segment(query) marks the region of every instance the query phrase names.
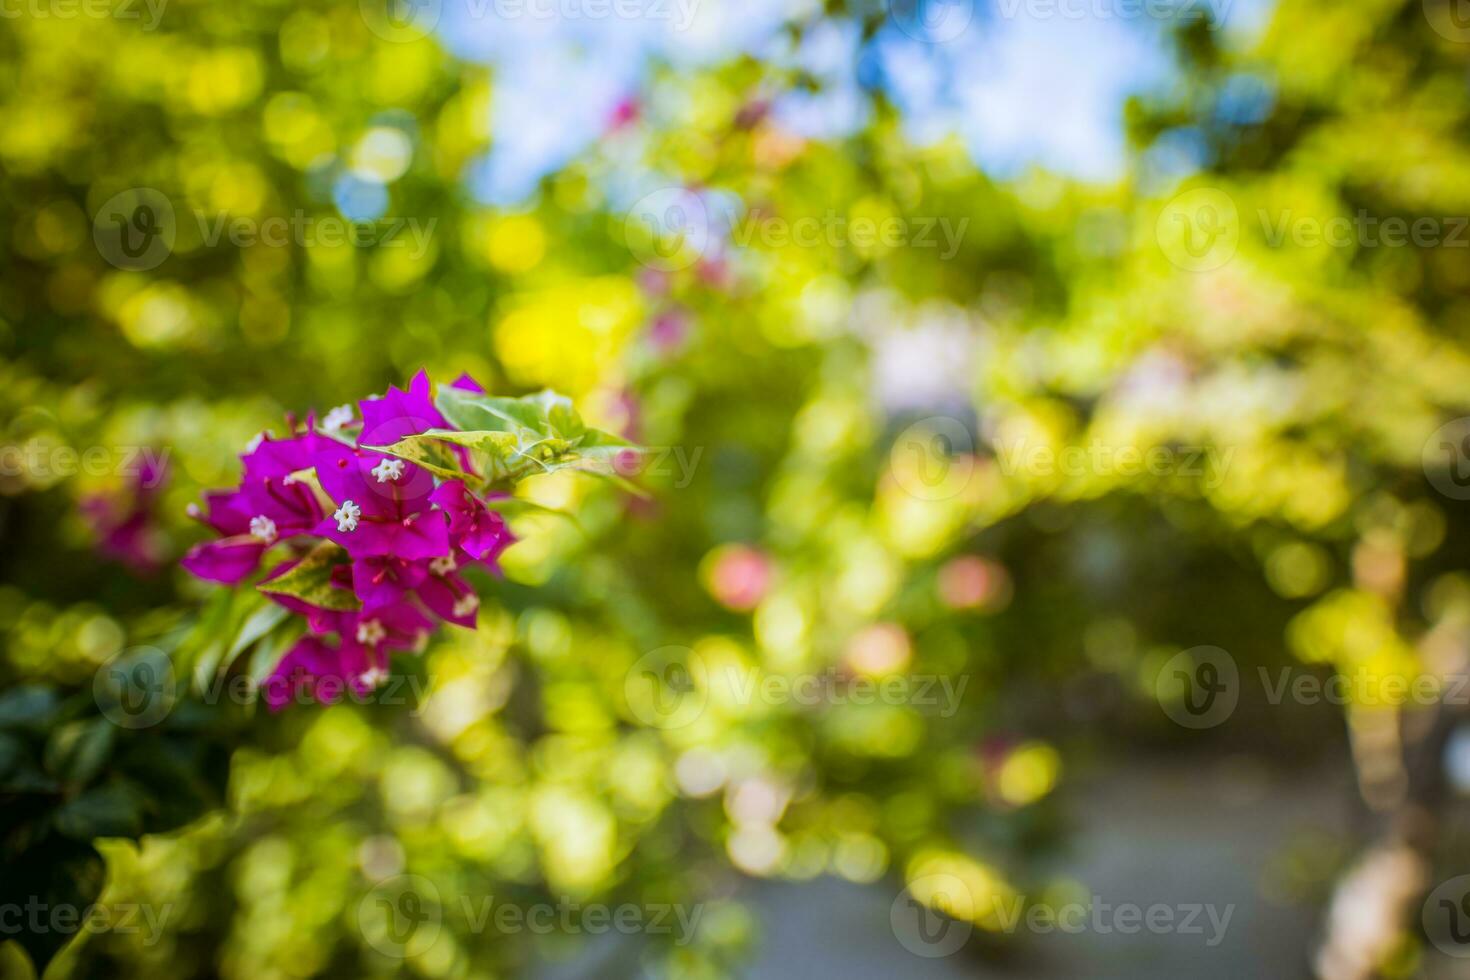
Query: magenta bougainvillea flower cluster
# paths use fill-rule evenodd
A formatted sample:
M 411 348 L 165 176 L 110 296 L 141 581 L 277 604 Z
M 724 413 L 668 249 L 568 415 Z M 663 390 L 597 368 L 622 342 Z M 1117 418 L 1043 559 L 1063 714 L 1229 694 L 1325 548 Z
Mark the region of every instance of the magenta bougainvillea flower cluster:
M 438 465 L 417 463 L 383 450 L 412 443 L 412 437 L 434 432 L 436 439 L 462 435 L 436 407 L 428 377 L 420 371 L 405 391 L 391 386 L 386 394 L 311 417 L 280 439 L 263 433 L 242 456 L 243 472 L 239 487 L 205 494 L 205 504 L 190 511 L 220 536 L 189 551 L 182 563 L 194 576 L 234 586 L 265 572 L 255 585 L 270 599 L 305 619 L 306 629 L 262 685 L 262 695 L 273 710 L 304 696 L 330 702 L 350 692 L 367 694 L 387 679 L 390 652 L 419 650 L 441 621 L 473 628 L 480 600 L 462 573 L 476 565 L 496 572 L 498 556 L 514 540 L 502 517 L 486 504 L 495 500 L 466 446 L 446 443 Z M 484 395 L 480 386 L 466 375 L 449 387 L 471 396 Z

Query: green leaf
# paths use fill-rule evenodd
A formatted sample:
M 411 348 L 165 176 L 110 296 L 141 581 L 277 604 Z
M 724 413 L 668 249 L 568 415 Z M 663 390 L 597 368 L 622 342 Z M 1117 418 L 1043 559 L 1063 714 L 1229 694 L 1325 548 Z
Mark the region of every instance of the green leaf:
M 595 449 L 607 449 L 617 451 L 632 450 L 642 452 L 641 447 L 622 438 L 603 430 L 588 428 L 583 433 L 577 443 L 579 451 L 585 453 Z
M 16 796 L 26 794 L 59 794 L 62 790 L 61 784 L 45 774 L 35 760 L 31 746 L 22 738 L 12 734 L 0 733 L 0 796 L 9 795 Z M 16 810 L 0 810 L 0 844 L 4 839 L 6 822 L 17 815 Z M 5 859 L 4 849 L 0 847 L 0 867 Z
M 58 831 L 68 837 L 79 840 L 90 840 L 100 837 L 137 837 L 142 833 L 144 816 L 144 799 L 138 791 L 125 783 L 115 781 L 92 789 L 63 804 L 55 814 L 55 824 Z
M 438 433 L 446 433 L 451 430 L 429 430 L 428 433 L 407 436 L 390 445 L 365 447 L 418 465 L 441 479 L 450 479 L 475 483 L 477 478 L 463 470 L 460 458 L 437 438 Z
M 647 491 L 635 484 L 625 477 L 610 468 L 589 468 L 584 471 L 594 476 L 609 482 L 625 492 L 646 500 L 651 499 L 652 495 Z
M 294 597 L 314 606 L 335 611 L 346 611 L 360 608 L 360 603 L 351 590 L 337 587 L 330 582 L 333 569 L 348 560 L 344 549 L 332 542 L 323 542 L 306 555 L 298 565 L 279 577 L 259 584 L 258 589 L 263 592 Z
M 44 767 L 50 773 L 65 782 L 75 785 L 83 785 L 91 781 L 102 769 L 111 754 L 116 736 L 116 727 L 104 717 L 69 723 L 58 728 L 47 742 L 43 758 Z
M 0 728 L 44 728 L 53 717 L 59 705 L 59 699 L 55 691 L 42 685 L 22 685 L 0 693 Z
M 440 389 L 435 404 L 457 430 L 436 429 L 409 437 L 383 450 L 416 462 L 429 452 L 427 445 L 448 443 L 468 448 L 483 479 L 477 481 L 462 474 L 453 476 L 484 487 L 511 484 L 527 476 L 573 468 L 601 475 L 636 493 L 643 493 L 618 474 L 612 462 L 620 455 L 638 447 L 605 431 L 588 428 L 575 410 L 570 399 L 549 390 L 521 398 L 498 398 L 451 388 Z
M 179 644 L 174 655 L 178 671 L 195 676 L 197 683 L 205 683 L 213 673 L 214 665 L 222 654 L 224 639 L 228 630 L 237 595 L 243 590 L 221 589 L 214 592 L 204 606 L 194 626 Z
M 249 590 L 230 590 L 232 597 L 229 604 L 218 617 L 212 615 L 207 622 L 201 621 L 202 644 L 194 659 L 193 668 L 193 678 L 196 689 L 204 689 L 221 670 L 226 654 L 246 619 L 267 602 L 260 594 Z
M 258 691 L 259 686 L 270 676 L 281 660 L 305 630 L 299 622 L 294 621 L 285 628 L 278 630 L 260 643 L 250 657 L 247 669 L 247 674 L 251 681 L 251 691 Z
M 137 742 L 118 759 L 117 768 L 126 778 L 128 787 L 138 789 L 143 807 L 143 832 L 148 833 L 169 832 L 185 825 L 222 805 L 223 778 L 229 769 L 227 753 L 219 746 L 202 739 L 160 738 Z
M 523 430 L 534 434 L 534 440 L 553 438 L 569 442 L 576 441 L 587 429 L 569 398 L 548 390 L 520 398 L 492 397 L 443 386 L 436 397 L 436 405 L 453 427 L 465 431 L 503 431 L 518 433 Z
M 15 736 L 0 732 L 0 785 L 13 772 L 20 768 L 26 758 L 26 748 L 25 743 Z
M 276 602 L 268 602 L 248 617 L 228 651 L 221 666 L 225 670 L 250 646 L 268 634 L 286 619 L 290 611 Z
M 472 451 L 479 469 L 489 481 L 506 478 L 527 471 L 546 471 L 546 460 L 553 459 L 570 448 L 570 443 L 558 437 L 550 436 L 537 437 L 527 429 L 515 434 L 485 430 L 461 432 L 448 430 L 434 430 L 426 436 L 466 447 Z
M 549 426 L 544 411 L 532 404 L 515 399 L 478 394 L 450 387 L 440 387 L 435 400 L 436 406 L 452 427 L 466 431 L 502 431 L 514 433 L 522 429 L 543 434 Z
M 474 430 L 466 431 L 435 429 L 406 437 L 390 446 L 372 448 L 420 465 L 442 478 L 459 480 L 477 488 L 512 479 L 522 473 L 545 471 L 542 459 L 567 446 L 564 440 L 553 440 L 524 429 L 514 432 L 498 430 Z M 459 469 L 459 457 L 448 448 L 450 444 L 469 448 L 478 476 Z
M 432 429 L 423 434 L 407 437 L 408 440 L 420 440 L 450 443 L 490 454 L 498 458 L 510 457 L 536 443 L 526 443 L 520 435 L 511 432 L 492 430 L 470 430 L 466 431 L 442 429 Z
M 566 511 L 548 507 L 522 498 L 503 496 L 496 496 L 483 499 L 485 507 L 500 514 L 508 520 L 512 521 L 518 518 L 528 516 L 549 516 L 576 522 L 575 516 Z
M 576 440 L 587 430 L 584 422 L 576 411 L 570 398 L 559 394 L 548 388 L 536 394 L 519 400 L 534 405 L 549 424 L 550 432 L 568 440 Z
M 647 492 L 633 483 L 618 471 L 617 462 L 625 453 L 642 453 L 641 447 L 601 430 L 587 429 L 576 446 L 566 452 L 544 462 L 545 472 L 554 472 L 566 469 L 575 469 L 607 480 L 625 491 L 644 498 L 650 497 Z
M 59 794 L 62 790 L 61 784 L 46 775 L 29 760 L 25 759 L 10 773 L 0 780 L 0 790 L 7 794 Z

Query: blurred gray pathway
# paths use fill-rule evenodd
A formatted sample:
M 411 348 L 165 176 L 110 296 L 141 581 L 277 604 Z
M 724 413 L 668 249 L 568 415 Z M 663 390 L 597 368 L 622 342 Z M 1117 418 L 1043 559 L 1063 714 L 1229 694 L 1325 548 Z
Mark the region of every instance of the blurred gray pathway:
M 1245 762 L 1151 763 L 1131 769 L 1118 769 L 1084 780 L 1067 795 L 1077 833 L 1066 855 L 1052 866 L 1108 905 L 1215 905 L 1218 915 L 1234 905 L 1222 939 L 1212 948 L 1205 943 L 1217 931 L 1201 913 L 1204 935 L 1156 934 L 1144 928 L 1130 935 L 1108 929 L 1020 936 L 1022 946 L 1000 966 L 967 950 L 932 960 L 909 953 L 895 938 L 889 923 L 892 887 L 861 887 L 827 879 L 800 885 L 776 883 L 761 886 L 755 901 L 766 933 L 762 951 L 746 975 L 752 980 L 797 980 L 833 976 L 866 980 L 900 976 L 914 980 L 978 977 L 999 980 L 1176 980 L 1305 979 L 1315 922 L 1312 910 L 1267 897 L 1267 886 L 1290 841 L 1345 826 L 1349 788 L 1346 771 L 1312 776 L 1272 774 Z M 1101 921 L 1117 923 L 1110 912 Z

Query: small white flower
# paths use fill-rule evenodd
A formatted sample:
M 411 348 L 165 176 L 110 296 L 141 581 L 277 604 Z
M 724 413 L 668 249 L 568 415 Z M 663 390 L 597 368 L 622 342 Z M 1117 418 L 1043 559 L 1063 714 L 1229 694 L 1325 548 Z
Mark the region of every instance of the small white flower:
M 268 545 L 274 543 L 278 536 L 278 530 L 274 520 L 264 515 L 259 515 L 252 518 L 249 523 L 249 530 L 252 536 Z
M 384 459 L 373 468 L 371 472 L 379 483 L 395 481 L 403 475 L 404 465 L 403 460 L 391 459 Z
M 451 554 L 431 560 L 429 564 L 430 571 L 434 574 L 440 576 L 447 575 L 457 570 L 458 566 L 455 557 Z
M 369 619 L 359 623 L 356 635 L 357 642 L 371 646 L 375 646 L 386 637 L 386 631 L 378 619 Z
M 322 419 L 321 428 L 328 432 L 336 432 L 345 426 L 351 424 L 354 420 L 354 413 L 351 404 L 345 404 L 330 410 Z
M 475 593 L 470 592 L 457 600 L 454 605 L 452 611 L 455 617 L 464 617 L 476 611 L 480 605 L 480 601 Z
M 350 500 L 345 500 L 332 516 L 337 522 L 337 531 L 342 532 L 351 532 L 357 529 L 361 512 L 360 507 Z
M 370 689 L 375 689 L 391 676 L 387 671 L 382 668 L 374 666 L 360 675 L 359 679 L 362 684 Z

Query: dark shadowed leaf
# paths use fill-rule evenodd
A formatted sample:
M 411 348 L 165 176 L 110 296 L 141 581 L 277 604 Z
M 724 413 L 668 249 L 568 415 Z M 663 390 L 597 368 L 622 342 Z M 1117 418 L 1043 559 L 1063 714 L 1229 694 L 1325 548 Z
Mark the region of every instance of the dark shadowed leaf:
M 115 780 L 89 790 L 62 805 L 56 813 L 55 822 L 57 830 L 63 835 L 79 840 L 89 840 L 100 837 L 137 837 L 143 830 L 145 800 L 138 790 L 120 781 Z
M 85 785 L 98 775 L 106 763 L 114 744 L 117 729 L 108 719 L 99 717 L 82 721 L 71 722 L 56 729 L 48 740 L 44 755 L 44 764 L 47 771 L 58 779 L 75 786 Z
M 55 691 L 42 685 L 24 685 L 0 693 L 0 728 L 32 728 L 43 727 L 51 720 L 59 705 L 59 699 Z

